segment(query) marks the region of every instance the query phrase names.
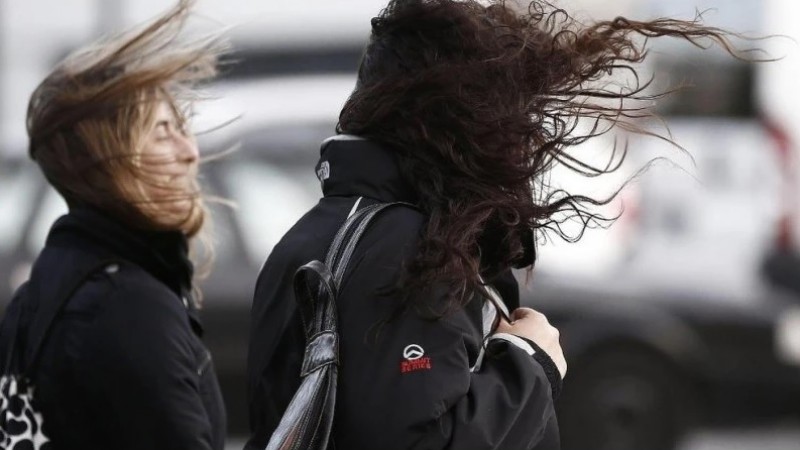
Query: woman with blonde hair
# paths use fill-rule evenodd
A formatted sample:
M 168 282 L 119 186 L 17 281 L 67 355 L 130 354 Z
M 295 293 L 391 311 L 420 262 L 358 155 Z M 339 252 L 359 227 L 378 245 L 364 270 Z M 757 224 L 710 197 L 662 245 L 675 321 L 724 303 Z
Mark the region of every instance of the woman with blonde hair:
M 0 327 L 0 361 L 3 371 L 0 437 L 4 448 L 13 448 L 27 431 L 29 443 L 38 448 L 50 445 L 57 449 L 223 449 L 226 421 L 221 394 L 208 350 L 201 341 L 202 328 L 198 320 L 192 265 L 189 256 L 190 241 L 200 234 L 208 216 L 197 180 L 199 157 L 195 139 L 187 127 L 186 108 L 192 103 L 195 83 L 213 77 L 222 43 L 214 37 L 181 45 L 178 40 L 193 1 L 183 0 L 142 30 L 113 38 L 76 52 L 56 67 L 33 93 L 28 112 L 29 152 L 51 185 L 64 197 L 70 211 L 54 223 L 28 282 L 17 291 Z

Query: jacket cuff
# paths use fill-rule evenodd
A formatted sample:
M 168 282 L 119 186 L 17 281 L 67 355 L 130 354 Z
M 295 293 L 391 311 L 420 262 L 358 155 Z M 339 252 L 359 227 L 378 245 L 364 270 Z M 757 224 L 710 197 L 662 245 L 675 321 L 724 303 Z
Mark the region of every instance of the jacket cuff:
M 530 355 L 542 366 L 551 386 L 552 398 L 555 401 L 559 396 L 562 388 L 563 382 L 561 375 L 557 367 L 547 353 L 531 340 L 515 335 L 507 333 L 498 333 L 489 337 L 489 341 L 494 340 L 502 340 L 521 349 Z
M 542 366 L 551 385 L 552 397 L 554 401 L 559 397 L 563 383 L 562 377 L 556 365 L 546 352 L 539 347 L 536 343 L 529 339 L 520 337 L 520 338 L 527 342 L 535 351 L 533 358 Z
M 490 336 L 489 339 L 490 340 L 500 339 L 506 341 L 515 346 L 525 351 L 528 355 L 533 356 L 537 351 L 524 339 L 518 336 L 508 333 L 497 333 Z

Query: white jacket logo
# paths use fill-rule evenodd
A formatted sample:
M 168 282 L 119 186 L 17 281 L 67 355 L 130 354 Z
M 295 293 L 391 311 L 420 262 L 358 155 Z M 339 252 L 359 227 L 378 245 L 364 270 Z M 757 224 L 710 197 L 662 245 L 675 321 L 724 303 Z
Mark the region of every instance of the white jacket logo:
M 324 182 L 326 180 L 330 177 L 330 165 L 328 161 L 323 161 L 320 165 L 320 166 L 316 173 L 318 178 L 320 182 Z
M 420 345 L 412 344 L 405 347 L 403 351 L 403 357 L 407 360 L 412 361 L 420 359 L 424 356 L 424 350 Z
M 420 345 L 414 344 L 410 344 L 404 348 L 402 355 L 403 359 L 400 363 L 400 372 L 403 374 L 420 371 L 426 371 L 432 369 L 432 362 L 431 358 L 425 355 L 425 351 Z

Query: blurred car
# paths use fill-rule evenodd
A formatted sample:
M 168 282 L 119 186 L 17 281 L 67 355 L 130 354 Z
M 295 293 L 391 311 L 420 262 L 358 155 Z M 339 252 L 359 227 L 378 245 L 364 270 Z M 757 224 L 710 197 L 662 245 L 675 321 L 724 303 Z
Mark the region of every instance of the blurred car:
M 564 449 L 673 449 L 686 432 L 696 427 L 718 427 L 752 425 L 780 418 L 797 417 L 800 412 L 800 340 L 800 316 L 794 299 L 773 291 L 743 302 L 732 302 L 722 294 L 682 292 L 678 289 L 662 289 L 632 278 L 619 278 L 599 284 L 596 279 L 586 280 L 537 274 L 524 297 L 526 304 L 543 312 L 561 330 L 562 344 L 570 368 L 558 407 Z
M 614 276 L 599 281 L 536 272 L 531 286 L 523 291 L 523 303 L 543 311 L 562 332 L 563 345 L 570 367 L 558 408 L 565 450 L 655 450 L 671 447 L 688 427 L 700 424 L 749 423 L 772 416 L 800 413 L 800 335 L 800 316 L 792 298 L 766 288 L 745 301 L 731 301 L 724 293 L 684 291 L 679 287 L 652 283 L 651 279 Z M 210 88 L 215 100 L 199 109 L 193 125 L 201 135 L 201 151 L 209 160 L 202 170 L 204 184 L 212 194 L 231 201 L 234 207 L 214 203 L 214 232 L 217 254 L 213 272 L 203 282 L 205 339 L 214 357 L 229 414 L 230 435 L 241 436 L 248 432 L 245 373 L 250 304 L 257 272 L 275 242 L 321 196 L 314 172 L 320 141 L 332 134 L 338 111 L 355 83 L 353 76 L 319 76 L 224 83 Z M 0 289 L 0 306 L 7 304 L 12 289 L 23 281 L 52 221 L 65 209 L 58 196 L 47 187 L 33 164 L 19 159 L 0 163 L 0 210 L 6 212 L 0 221 L 0 274 L 8 274 L 7 285 Z M 241 114 L 241 119 L 214 133 L 201 133 Z M 238 142 L 239 148 L 224 157 L 213 157 Z
M 764 267 L 775 274 L 775 249 L 787 248 L 792 216 L 791 151 L 783 132 L 760 113 L 754 102 L 755 65 L 673 49 L 656 58 L 656 71 L 678 79 L 685 79 L 694 86 L 678 92 L 659 103 L 659 112 L 669 125 L 669 136 L 685 150 L 681 151 L 663 140 L 633 136 L 629 141 L 629 160 L 636 170 L 655 158 L 665 157 L 625 188 L 625 208 L 611 244 L 620 257 L 594 277 L 581 280 L 570 267 L 558 277 L 545 277 L 534 283 L 531 298 L 562 329 L 565 351 L 574 365 L 566 381 L 560 416 L 564 428 L 577 431 L 563 434 L 565 449 L 668 449 L 688 427 L 751 423 L 788 415 L 798 416 L 798 295 L 773 282 L 776 276 L 764 277 Z M 784 278 L 792 277 L 783 262 Z M 800 278 L 796 265 L 793 279 Z M 582 256 L 591 265 L 591 255 Z

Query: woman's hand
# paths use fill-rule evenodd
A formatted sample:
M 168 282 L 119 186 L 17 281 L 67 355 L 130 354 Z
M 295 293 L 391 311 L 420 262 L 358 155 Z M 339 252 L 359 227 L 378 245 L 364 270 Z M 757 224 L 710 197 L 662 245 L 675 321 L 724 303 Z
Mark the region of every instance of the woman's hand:
M 530 308 L 521 307 L 515 310 L 511 315 L 511 324 L 501 319 L 495 333 L 507 333 L 531 340 L 537 345 L 552 359 L 559 371 L 563 380 L 566 374 L 567 366 L 559 340 L 560 334 L 558 330 L 550 324 L 545 315 Z

